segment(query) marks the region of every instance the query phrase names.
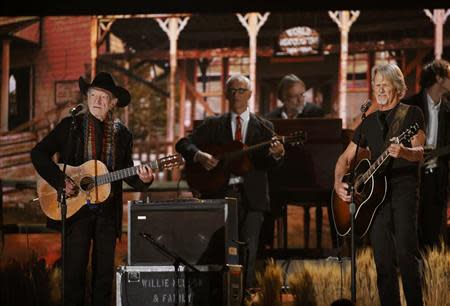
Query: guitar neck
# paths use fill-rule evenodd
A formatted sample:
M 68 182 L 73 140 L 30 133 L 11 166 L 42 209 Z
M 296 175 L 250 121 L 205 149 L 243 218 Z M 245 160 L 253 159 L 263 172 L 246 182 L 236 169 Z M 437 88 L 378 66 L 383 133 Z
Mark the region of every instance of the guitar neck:
M 106 184 L 127 178 L 132 176 L 137 175 L 137 170 L 138 170 L 140 166 L 134 166 L 132 167 L 131 167 L 115 171 L 105 174 L 98 176 L 97 177 L 97 185 L 101 185 Z M 160 169 L 159 168 L 158 160 L 154 160 L 149 163 L 148 164 L 152 170 Z
M 265 147 L 268 145 L 273 142 L 273 140 L 269 140 L 261 143 L 246 147 L 243 149 L 239 151 L 233 152 L 226 156 L 229 159 L 237 158 L 242 155 Z M 286 138 L 285 136 L 281 136 L 279 140 L 280 141 L 284 143 Z
M 364 174 L 359 177 L 356 183 L 356 185 L 358 185 L 365 184 L 376 172 L 381 166 L 389 157 L 390 156 L 388 150 L 385 150 L 369 168 Z

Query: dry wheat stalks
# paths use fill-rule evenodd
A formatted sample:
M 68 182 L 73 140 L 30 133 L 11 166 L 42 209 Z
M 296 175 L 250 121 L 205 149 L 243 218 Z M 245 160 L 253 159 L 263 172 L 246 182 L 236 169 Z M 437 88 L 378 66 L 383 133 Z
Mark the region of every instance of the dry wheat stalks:
M 257 273 L 256 276 L 257 283 L 261 290 L 257 295 L 253 301 L 252 305 L 265 306 L 282 306 L 281 293 L 281 289 L 284 275 L 282 267 L 276 263 L 272 258 L 267 260 L 266 268 L 263 273 Z
M 293 296 L 294 300 L 294 306 L 317 306 L 316 298 L 315 297 L 313 281 L 311 275 L 308 270 L 301 270 L 288 276 L 288 283 L 290 291 Z
M 435 247 L 426 251 L 424 255 L 424 288 L 423 292 L 425 304 L 427 306 L 450 306 L 450 300 L 449 296 L 450 290 L 450 251 L 442 241 L 440 247 Z
M 61 272 L 61 268 L 55 267 L 49 270 L 49 280 L 50 298 L 52 302 L 57 306 L 60 302 L 62 297 L 61 292 L 61 285 L 60 287 L 62 274 Z

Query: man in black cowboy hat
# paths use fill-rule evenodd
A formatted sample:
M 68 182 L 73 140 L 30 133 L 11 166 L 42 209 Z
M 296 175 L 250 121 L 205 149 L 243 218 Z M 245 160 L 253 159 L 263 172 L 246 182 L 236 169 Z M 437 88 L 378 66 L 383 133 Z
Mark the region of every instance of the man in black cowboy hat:
M 133 166 L 132 155 L 132 134 L 123 124 L 113 118 L 112 110 L 117 106 L 124 107 L 128 105 L 131 99 L 129 92 L 125 89 L 116 85 L 110 73 L 100 72 L 90 84 L 80 76 L 79 83 L 80 91 L 86 97 L 88 111 L 75 117 L 76 126 L 69 139 L 72 118 L 65 118 L 44 138 L 31 151 L 32 162 L 40 176 L 57 190 L 64 188 L 68 197 L 76 195 L 78 191 L 71 178 L 65 176 L 58 166 L 52 161 L 52 157 L 55 153 L 59 152 L 59 162 L 67 161 L 69 165 L 78 166 L 89 160 L 101 160 L 107 167 L 109 171 L 122 169 Z M 89 253 L 92 243 L 92 292 L 91 301 L 92 305 L 103 305 L 107 306 L 111 305 L 112 285 L 114 273 L 114 258 L 116 238 L 120 237 L 122 225 L 122 182 L 118 181 L 111 184 L 111 193 L 108 199 L 100 205 L 85 205 L 68 220 L 65 241 L 66 246 L 65 259 L 65 305 L 85 305 L 85 292 L 86 270 L 89 259 Z M 153 181 L 153 173 L 147 165 L 139 167 L 138 175 L 125 179 L 128 184 L 141 191 L 146 190 Z

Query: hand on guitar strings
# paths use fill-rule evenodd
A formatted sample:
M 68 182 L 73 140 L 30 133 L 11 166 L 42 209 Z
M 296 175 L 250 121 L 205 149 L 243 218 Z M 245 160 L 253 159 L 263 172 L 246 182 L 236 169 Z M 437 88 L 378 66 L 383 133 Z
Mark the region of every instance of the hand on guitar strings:
M 145 183 L 150 183 L 153 181 L 154 177 L 152 169 L 147 165 L 140 165 L 137 170 L 137 174 L 141 180 Z
M 76 196 L 78 193 L 79 189 L 77 185 L 75 183 L 70 177 L 66 177 L 65 180 L 65 188 L 66 196 L 69 197 Z
M 194 162 L 198 162 L 199 163 L 208 171 L 209 171 L 216 167 L 219 162 L 220 161 L 210 154 L 199 150 L 195 155 L 194 158 Z
M 335 181 L 335 183 L 334 188 L 336 193 L 342 200 L 346 202 L 350 202 L 351 201 L 351 197 L 348 190 L 349 186 L 347 183 L 343 182 L 342 183 L 342 178 L 341 178 Z
M 269 151 L 269 155 L 270 155 L 277 159 L 282 158 L 280 157 L 284 156 L 285 152 L 283 144 L 278 140 L 277 136 L 272 137 L 272 141 L 273 140 L 270 145 Z

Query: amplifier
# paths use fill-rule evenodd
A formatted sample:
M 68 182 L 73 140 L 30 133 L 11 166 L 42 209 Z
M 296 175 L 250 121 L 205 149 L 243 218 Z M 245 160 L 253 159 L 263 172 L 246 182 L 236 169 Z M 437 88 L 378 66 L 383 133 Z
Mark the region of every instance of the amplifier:
M 243 284 L 242 267 L 238 265 L 216 266 L 194 266 L 201 272 L 192 272 L 183 266 L 179 266 L 179 273 L 176 274 L 174 266 L 119 266 L 116 273 L 116 306 L 152 305 L 161 305 L 218 306 L 240 306 L 242 300 Z
M 239 264 L 238 247 L 236 243 L 238 239 L 237 208 L 237 201 L 233 198 L 203 200 L 191 199 L 150 202 L 129 202 L 128 209 L 128 265 L 144 266 L 149 265 L 173 265 L 175 259 L 167 257 L 157 246 L 161 245 L 170 252 L 175 254 L 193 265 L 216 265 Z M 144 238 L 143 234 L 152 239 Z

